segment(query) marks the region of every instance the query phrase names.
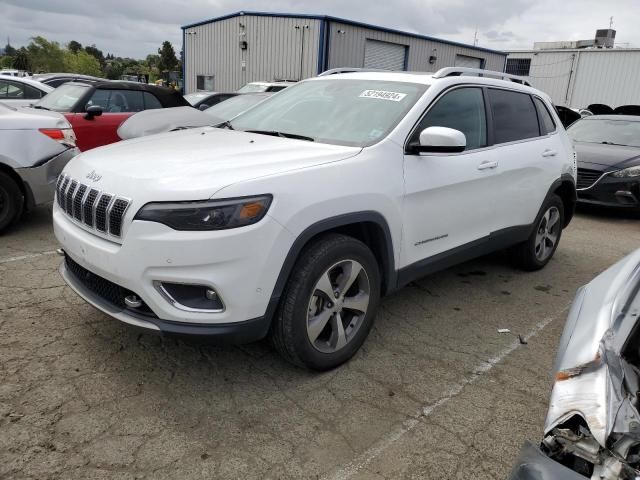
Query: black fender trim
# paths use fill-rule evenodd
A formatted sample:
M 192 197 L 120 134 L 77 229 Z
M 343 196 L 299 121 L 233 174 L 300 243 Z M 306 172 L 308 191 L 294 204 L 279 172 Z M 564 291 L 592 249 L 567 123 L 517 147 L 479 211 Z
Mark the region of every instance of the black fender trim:
M 337 228 L 360 223 L 373 223 L 380 228 L 383 233 L 385 254 L 379 260 L 383 266 L 382 270 L 385 278 L 386 292 L 394 290 L 397 284 L 397 272 L 395 268 L 395 262 L 393 242 L 387 221 L 380 213 L 373 211 L 362 211 L 340 215 L 319 221 L 306 228 L 295 240 L 289 251 L 278 276 L 265 316 L 269 321 L 272 319 L 291 272 L 300 254 L 309 241 L 314 237 Z
M 570 210 L 565 208 L 565 221 L 564 227 L 566 228 L 573 218 L 577 202 L 577 198 L 576 182 L 572 175 L 565 173 L 553 182 L 546 195 L 543 203 L 547 201 L 551 195 L 555 193 L 558 188 L 567 183 L 571 184 Z

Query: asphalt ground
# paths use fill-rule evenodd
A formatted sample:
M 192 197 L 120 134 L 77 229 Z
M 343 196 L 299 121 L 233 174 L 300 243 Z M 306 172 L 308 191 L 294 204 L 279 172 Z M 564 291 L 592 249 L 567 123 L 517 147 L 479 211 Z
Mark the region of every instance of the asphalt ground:
M 511 269 L 505 255 L 500 252 L 429 276 L 384 299 L 375 326 L 361 351 L 348 364 L 328 373 L 317 374 L 285 364 L 266 342 L 242 346 L 213 346 L 145 334 L 109 318 L 83 302 L 60 280 L 49 208 L 39 208 L 0 238 L 0 479 L 264 479 L 269 478 L 376 479 L 505 479 L 524 440 L 540 440 L 550 389 L 550 370 L 563 324 L 576 289 L 640 245 L 640 219 L 594 211 L 580 211 L 564 234 L 554 259 L 544 270 L 530 274 Z

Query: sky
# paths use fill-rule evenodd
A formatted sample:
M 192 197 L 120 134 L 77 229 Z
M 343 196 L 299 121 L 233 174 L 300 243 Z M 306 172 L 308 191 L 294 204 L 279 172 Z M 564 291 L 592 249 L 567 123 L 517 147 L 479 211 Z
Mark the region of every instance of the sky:
M 640 10 L 640 0 L 394 0 L 386 2 L 371 0 L 326 0 L 322 2 L 283 0 L 259 1 L 201 0 L 0 0 L 0 45 L 4 45 L 8 36 L 13 46 L 27 45 L 30 38 L 39 35 L 63 44 L 75 39 L 84 45 L 94 44 L 104 52 L 125 57 L 143 58 L 150 53 L 155 53 L 163 40 L 169 40 L 178 52 L 181 47 L 181 25 L 241 10 L 325 14 L 472 44 L 477 30 L 478 46 L 499 50 L 532 48 L 534 41 L 592 39 L 597 28 L 608 28 L 612 16 L 618 45 L 640 47 L 640 31 L 637 27 Z

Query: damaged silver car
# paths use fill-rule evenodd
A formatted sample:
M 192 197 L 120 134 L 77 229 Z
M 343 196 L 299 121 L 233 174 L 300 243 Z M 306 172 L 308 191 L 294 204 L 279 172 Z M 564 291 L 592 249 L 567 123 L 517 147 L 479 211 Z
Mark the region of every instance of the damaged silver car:
M 601 480 L 626 479 L 640 479 L 640 249 L 611 267 L 579 290 L 567 319 L 554 369 L 554 384 L 544 430 L 544 437 L 539 448 L 526 444 L 511 474 L 511 479 L 573 479 L 588 478 Z

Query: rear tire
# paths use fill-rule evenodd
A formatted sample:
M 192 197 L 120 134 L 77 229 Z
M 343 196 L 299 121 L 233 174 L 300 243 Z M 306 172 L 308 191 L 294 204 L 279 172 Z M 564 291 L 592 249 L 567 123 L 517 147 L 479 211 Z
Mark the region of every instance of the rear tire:
M 288 281 L 275 316 L 270 334 L 273 345 L 285 359 L 296 365 L 322 371 L 334 368 L 350 359 L 364 342 L 373 324 L 380 297 L 380 276 L 378 264 L 371 250 L 359 240 L 340 234 L 327 234 L 305 248 L 295 265 Z
M 3 172 L 0 172 L 0 233 L 19 218 L 22 213 L 24 202 L 22 193 L 19 187 L 16 183 L 10 176 Z
M 557 195 L 553 194 L 543 205 L 535 221 L 535 227 L 529 238 L 524 242 L 513 247 L 509 251 L 512 262 L 515 266 L 527 271 L 533 271 L 541 269 L 551 260 L 558 246 L 564 225 L 564 205 L 561 198 Z

